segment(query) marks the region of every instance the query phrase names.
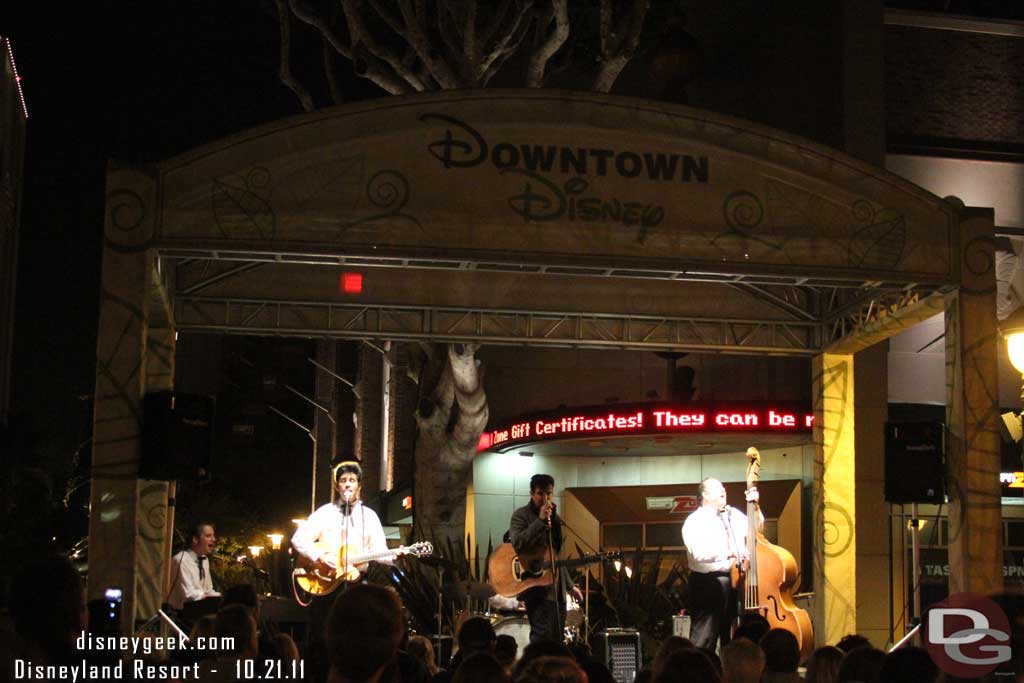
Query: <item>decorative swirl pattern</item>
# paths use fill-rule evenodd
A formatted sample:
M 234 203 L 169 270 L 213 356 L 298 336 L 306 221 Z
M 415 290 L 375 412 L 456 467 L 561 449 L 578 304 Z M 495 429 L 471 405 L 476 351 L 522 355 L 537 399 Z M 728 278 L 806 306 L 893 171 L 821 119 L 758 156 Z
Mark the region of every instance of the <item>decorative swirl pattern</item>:
M 764 217 L 764 208 L 758 197 L 749 191 L 739 191 L 731 194 L 726 198 L 723 204 L 723 215 L 728 225 L 735 230 L 741 232 L 759 226 Z
M 859 223 L 866 224 L 870 223 L 874 220 L 876 212 L 871 203 L 863 199 L 859 199 L 854 202 L 851 208 L 852 217 Z
M 119 189 L 108 193 L 106 200 L 108 211 L 108 229 L 105 235 L 105 245 L 116 251 L 127 253 L 139 252 L 148 248 L 153 236 L 146 228 L 147 211 L 143 198 L 137 193 L 128 189 Z
M 246 182 L 248 187 L 260 189 L 268 186 L 271 176 L 269 169 L 261 166 L 259 167 L 255 167 L 247 173 Z
M 824 553 L 826 557 L 834 558 L 840 556 L 846 552 L 852 544 L 854 536 L 854 524 L 851 516 L 845 508 L 835 503 L 825 502 L 824 507 L 824 518 L 823 528 Z
M 395 213 L 405 206 L 409 198 L 409 185 L 407 179 L 395 170 L 383 170 L 373 175 L 367 183 L 366 190 L 367 197 L 373 205 L 383 209 L 392 209 Z
M 964 269 L 973 276 L 984 276 L 992 272 L 994 264 L 995 241 L 993 237 L 981 235 L 971 239 L 963 248 L 961 259 Z M 962 281 L 960 291 L 974 295 L 986 295 L 996 291 L 995 279 L 993 277 L 991 286 L 978 288 L 969 286 Z

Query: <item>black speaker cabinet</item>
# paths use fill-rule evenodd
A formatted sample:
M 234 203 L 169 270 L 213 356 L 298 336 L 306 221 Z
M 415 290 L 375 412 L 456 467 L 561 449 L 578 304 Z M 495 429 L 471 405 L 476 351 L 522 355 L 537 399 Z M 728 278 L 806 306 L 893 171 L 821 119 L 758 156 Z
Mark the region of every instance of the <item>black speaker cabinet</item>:
M 633 683 L 642 666 L 642 655 L 640 635 L 638 631 L 630 629 L 609 629 L 594 634 L 591 644 L 594 657 L 605 664 L 617 683 Z
M 139 477 L 144 479 L 171 480 L 204 478 L 208 472 L 213 440 L 214 401 L 211 397 L 173 392 L 158 392 L 147 394 L 143 400 L 143 435 Z
M 944 499 L 944 467 L 945 425 L 940 422 L 887 422 L 886 427 L 885 452 L 885 500 L 892 503 L 942 503 Z

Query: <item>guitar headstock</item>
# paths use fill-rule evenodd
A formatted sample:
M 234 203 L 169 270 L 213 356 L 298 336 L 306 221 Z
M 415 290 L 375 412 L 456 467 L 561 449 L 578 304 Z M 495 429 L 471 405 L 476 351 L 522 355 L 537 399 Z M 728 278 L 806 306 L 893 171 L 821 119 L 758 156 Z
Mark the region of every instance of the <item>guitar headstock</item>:
M 432 543 L 424 541 L 422 542 L 418 542 L 409 546 L 405 547 L 403 554 L 407 554 L 419 557 L 430 555 L 432 555 L 434 550 Z

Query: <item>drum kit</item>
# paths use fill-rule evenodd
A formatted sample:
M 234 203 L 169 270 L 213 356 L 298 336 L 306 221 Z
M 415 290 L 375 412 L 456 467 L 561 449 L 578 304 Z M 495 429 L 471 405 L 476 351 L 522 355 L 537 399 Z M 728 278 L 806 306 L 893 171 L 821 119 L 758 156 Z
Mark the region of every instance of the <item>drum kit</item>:
M 507 635 L 515 639 L 520 655 L 529 643 L 530 626 L 523 603 L 515 598 L 506 598 L 497 594 L 490 584 L 472 579 L 444 582 L 444 573 L 455 570 L 454 565 L 445 558 L 434 555 L 420 558 L 422 563 L 437 569 L 442 589 L 438 594 L 437 613 L 437 634 L 443 634 L 445 621 L 454 625 L 453 631 L 456 635 L 464 622 L 471 618 L 480 617 L 489 620 L 498 636 Z M 581 606 L 569 595 L 563 620 L 566 644 L 585 639 L 583 631 L 584 618 Z

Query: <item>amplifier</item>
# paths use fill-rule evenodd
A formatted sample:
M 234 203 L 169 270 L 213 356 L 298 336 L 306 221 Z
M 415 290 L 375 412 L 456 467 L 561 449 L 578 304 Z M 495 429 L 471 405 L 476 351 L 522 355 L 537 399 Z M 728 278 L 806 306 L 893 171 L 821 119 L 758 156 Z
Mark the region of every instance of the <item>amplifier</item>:
M 631 629 L 609 629 L 596 633 L 592 638 L 591 646 L 595 658 L 605 664 L 617 683 L 633 683 L 642 666 L 642 655 L 640 635 L 638 631 Z

